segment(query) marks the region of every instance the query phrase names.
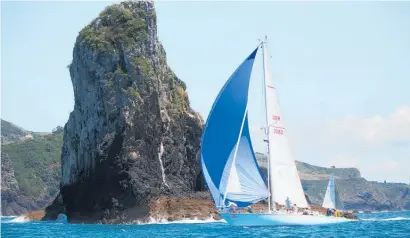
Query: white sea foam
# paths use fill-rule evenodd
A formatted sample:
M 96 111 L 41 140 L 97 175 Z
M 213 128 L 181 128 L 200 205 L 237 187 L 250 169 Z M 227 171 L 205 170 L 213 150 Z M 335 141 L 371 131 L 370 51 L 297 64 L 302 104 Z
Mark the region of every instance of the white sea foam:
M 148 222 L 145 222 L 135 221 L 136 224 L 144 225 L 155 224 L 192 224 L 211 223 L 226 223 L 226 221 L 222 219 L 220 220 L 215 220 L 214 218 L 210 217 L 211 218 L 201 220 L 196 217 L 189 219 L 184 219 L 176 221 L 169 221 L 166 219 L 165 218 L 157 219 L 150 217 Z
M 370 221 L 391 221 L 406 220 L 410 220 L 410 217 L 395 217 L 393 218 L 375 218 L 361 219 L 359 220 Z
M 402 212 L 406 212 L 406 210 L 402 210 L 392 211 L 384 210 L 386 211 L 382 211 L 372 212 L 373 213 L 395 213 Z
M 22 216 L 15 217 L 15 218 L 11 220 L 5 221 L 7 223 L 22 223 L 27 222 L 30 220 L 27 217 L 22 215 Z

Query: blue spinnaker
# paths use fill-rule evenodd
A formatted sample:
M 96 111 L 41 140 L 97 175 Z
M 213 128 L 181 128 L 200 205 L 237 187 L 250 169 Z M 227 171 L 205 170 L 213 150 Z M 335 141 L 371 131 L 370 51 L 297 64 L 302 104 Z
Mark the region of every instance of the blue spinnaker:
M 217 207 L 223 207 L 223 202 L 233 201 L 241 207 L 260 201 L 269 195 L 260 173 L 253 150 L 248 125 L 247 110 L 249 83 L 254 60 L 258 49 L 257 47 L 237 69 L 232 75 L 221 90 L 214 103 L 202 135 L 201 152 L 201 164 L 204 176 L 215 202 Z

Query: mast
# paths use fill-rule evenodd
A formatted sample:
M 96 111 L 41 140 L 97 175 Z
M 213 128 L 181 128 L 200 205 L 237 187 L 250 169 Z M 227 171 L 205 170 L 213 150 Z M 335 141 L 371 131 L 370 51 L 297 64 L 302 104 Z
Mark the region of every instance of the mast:
M 268 58 L 269 56 L 267 48 L 267 36 L 265 36 L 265 40 L 262 42 L 263 52 L 263 73 L 264 77 L 263 84 L 263 92 L 265 99 L 265 114 L 266 118 L 265 125 L 265 137 L 266 135 L 264 142 L 266 142 L 267 146 L 267 151 L 266 149 L 267 154 L 268 172 L 268 189 L 270 193 L 270 195 L 268 201 L 268 206 L 269 212 L 277 210 L 276 209 L 276 205 L 275 205 L 273 189 L 272 182 L 272 175 L 270 165 L 270 161 L 269 140 L 270 127 L 268 124 L 269 120 L 269 116 L 267 110 L 267 97 L 266 90 L 267 86 L 266 81 L 270 79 L 269 78 L 267 74 L 267 68 L 269 67 Z
M 269 56 L 266 37 L 263 43 L 264 76 L 265 110 L 266 114 L 267 126 L 265 131 L 267 139 L 266 141 L 268 145 L 269 179 L 269 191 L 271 195 L 270 200 L 272 207 L 275 208 L 276 202 L 282 205 L 286 205 L 286 200 L 289 198 L 293 204 L 297 204 L 300 207 L 308 207 L 307 203 L 296 165 L 291 152 L 286 134 L 286 128 L 282 116 L 279 103 L 277 90 L 273 84 L 269 64 Z

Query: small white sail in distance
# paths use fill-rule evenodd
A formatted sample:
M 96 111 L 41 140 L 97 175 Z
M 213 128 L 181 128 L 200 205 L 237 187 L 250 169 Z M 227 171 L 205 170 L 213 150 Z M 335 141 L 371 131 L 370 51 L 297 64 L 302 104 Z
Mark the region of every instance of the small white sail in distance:
M 338 192 L 336 186 L 333 173 L 330 176 L 328 185 L 326 191 L 322 206 L 325 208 L 336 209 L 344 210 L 344 206 L 341 200 Z
M 327 208 L 334 209 L 336 208 L 335 203 L 336 203 L 335 198 L 335 189 L 334 178 L 333 174 L 330 176 L 326 191 L 322 206 L 322 207 Z

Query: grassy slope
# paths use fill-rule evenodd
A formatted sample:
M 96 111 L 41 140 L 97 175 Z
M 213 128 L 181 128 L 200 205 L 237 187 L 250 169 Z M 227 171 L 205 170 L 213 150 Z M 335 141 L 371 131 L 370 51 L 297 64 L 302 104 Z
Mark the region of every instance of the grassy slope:
M 24 130 L 9 122 L 1 119 L 1 133 L 3 136 L 7 136 L 11 134 L 17 134 L 23 136 L 24 136 L 25 132 Z
M 57 191 L 60 175 L 60 158 L 63 139 L 63 132 L 58 132 L 28 140 L 20 141 L 2 146 L 2 151 L 8 154 L 12 161 L 15 172 L 15 176 L 20 188 L 21 192 L 29 196 L 38 196 L 44 192 L 52 195 Z

